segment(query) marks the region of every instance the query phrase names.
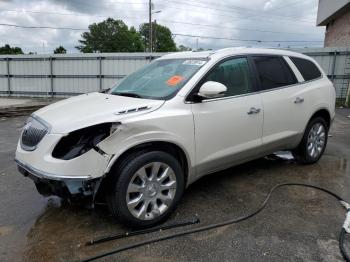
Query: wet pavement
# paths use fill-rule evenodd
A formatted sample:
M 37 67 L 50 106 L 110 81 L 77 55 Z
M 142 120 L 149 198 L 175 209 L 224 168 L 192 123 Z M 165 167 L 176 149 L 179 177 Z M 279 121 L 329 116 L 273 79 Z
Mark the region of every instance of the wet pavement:
M 99 261 L 295 261 L 342 261 L 338 246 L 338 234 L 345 217 L 344 209 L 332 198 L 319 191 L 296 187 L 290 187 L 277 190 L 266 208 L 258 215 L 241 223 L 154 244 L 123 252 L 117 255 L 106 257 Z M 114 241 L 107 243 L 86 247 L 85 242 L 93 238 L 128 230 L 112 219 L 104 206 L 98 206 L 93 212 L 80 206 L 61 202 L 57 197 L 44 198 L 37 193 L 33 183 L 19 174 L 13 161 L 16 144 L 25 117 L 0 118 L 0 261 L 75 261 L 128 244 L 173 232 L 178 232 L 183 229 L 177 229 Z M 166 223 L 187 220 L 197 213 L 203 225 L 246 214 L 260 205 L 270 188 L 279 183 L 292 182 L 312 184 L 328 188 L 350 201 L 350 109 L 339 109 L 332 128 L 325 154 L 317 164 L 308 166 L 301 166 L 291 160 L 271 157 L 261 159 L 205 177 L 189 187 L 174 214 Z M 193 225 L 185 228 L 194 228 L 200 225 Z M 350 248 L 350 236 L 347 246 Z

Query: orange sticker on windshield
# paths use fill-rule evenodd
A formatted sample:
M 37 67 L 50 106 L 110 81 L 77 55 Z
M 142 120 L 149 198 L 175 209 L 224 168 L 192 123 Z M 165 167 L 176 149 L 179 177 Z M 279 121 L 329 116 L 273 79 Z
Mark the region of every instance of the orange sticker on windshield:
M 184 79 L 183 77 L 178 75 L 176 75 L 172 76 L 172 77 L 168 79 L 166 83 L 171 86 L 175 86 L 176 85 Z

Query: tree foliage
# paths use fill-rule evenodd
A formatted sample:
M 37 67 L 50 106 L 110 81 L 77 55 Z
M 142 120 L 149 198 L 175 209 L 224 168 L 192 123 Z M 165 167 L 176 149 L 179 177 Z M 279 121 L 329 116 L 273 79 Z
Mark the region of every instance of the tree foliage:
M 94 23 L 89 26 L 89 32 L 85 32 L 80 36 L 84 39 L 78 41 L 82 44 L 76 48 L 85 53 L 102 52 L 140 52 L 144 51 L 144 47 L 140 36 L 134 27 L 130 27 L 130 30 L 128 27 L 122 20 L 116 20 L 109 18 L 99 23 Z
M 177 50 L 175 41 L 174 40 L 171 32 L 169 28 L 155 23 L 152 23 L 153 41 L 153 51 L 158 52 L 172 52 Z M 149 50 L 149 23 L 145 23 L 140 25 L 139 32 L 141 36 L 143 43 L 146 48 L 146 50 Z
M 62 46 L 57 47 L 54 51 L 54 54 L 66 54 L 67 52 L 67 50 Z
M 179 52 L 186 51 L 191 51 L 193 50 L 189 47 L 183 45 L 179 45 L 179 48 L 178 46 L 177 51 L 181 51 Z
M 0 47 L 0 54 L 23 54 L 23 52 L 21 48 L 17 47 L 10 47 L 10 45 L 8 44 L 3 45 L 5 46 Z

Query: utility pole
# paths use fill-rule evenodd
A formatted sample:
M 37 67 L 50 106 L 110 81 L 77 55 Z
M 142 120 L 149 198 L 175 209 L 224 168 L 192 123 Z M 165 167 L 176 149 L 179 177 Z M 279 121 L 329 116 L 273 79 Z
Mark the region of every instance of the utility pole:
M 149 52 L 152 53 L 152 2 L 153 1 L 149 0 Z
M 157 30 L 157 22 L 155 18 L 154 23 L 154 31 L 153 29 L 154 33 L 154 42 L 152 46 L 153 47 L 153 51 L 156 52 L 157 42 L 156 43 L 157 39 L 157 34 L 156 36 Z

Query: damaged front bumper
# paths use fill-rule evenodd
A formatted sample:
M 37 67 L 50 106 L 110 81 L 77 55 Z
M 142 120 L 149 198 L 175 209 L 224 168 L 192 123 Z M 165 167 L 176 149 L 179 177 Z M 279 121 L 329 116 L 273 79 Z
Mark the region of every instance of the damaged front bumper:
M 64 198 L 70 198 L 79 196 L 84 197 L 91 196 L 93 199 L 99 187 L 102 179 L 102 177 L 96 178 L 89 176 L 81 176 L 69 177 L 61 175 L 51 174 L 41 171 L 15 158 L 15 162 L 17 163 L 19 172 L 25 176 L 33 180 L 39 193 L 45 196 L 55 195 Z
M 88 151 L 82 155 L 70 160 L 57 159 L 52 156 L 52 151 L 63 136 L 63 134 L 48 134 L 43 137 L 36 149 L 32 151 L 27 151 L 22 148 L 19 141 L 17 147 L 15 161 L 17 162 L 20 172 L 26 176 L 30 177 L 34 182 L 39 192 L 43 195 L 56 195 L 65 198 L 70 198 L 73 196 L 91 196 L 94 198 L 101 180 L 105 175 L 106 169 L 111 157 L 110 155 L 102 154 L 94 149 Z

